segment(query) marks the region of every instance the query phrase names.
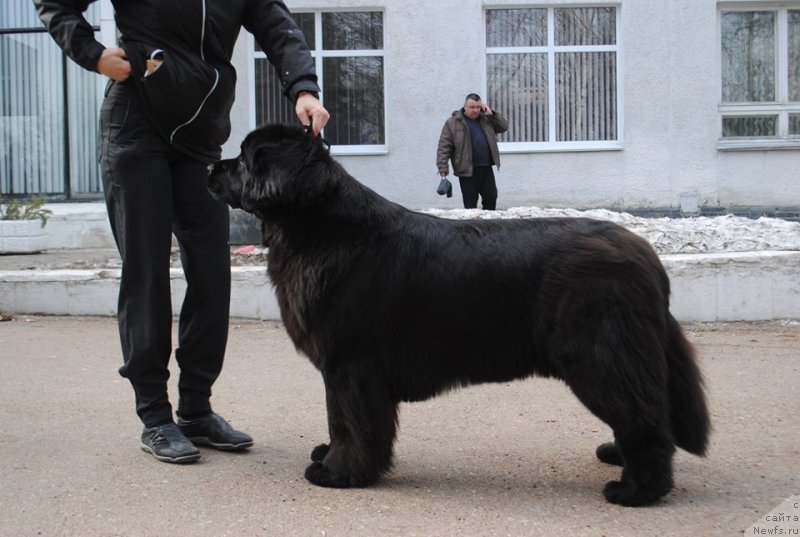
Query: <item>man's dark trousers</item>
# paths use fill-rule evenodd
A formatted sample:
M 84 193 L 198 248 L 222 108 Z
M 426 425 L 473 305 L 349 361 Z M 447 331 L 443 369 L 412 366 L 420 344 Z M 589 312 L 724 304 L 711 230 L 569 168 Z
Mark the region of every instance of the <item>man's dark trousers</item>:
M 495 210 L 498 193 L 494 176 L 493 171 L 491 166 L 474 166 L 472 176 L 459 177 L 459 181 L 462 194 L 463 202 L 465 208 L 477 208 L 478 198 L 480 196 L 483 210 Z
M 122 259 L 122 273 L 118 305 L 118 318 L 124 363 L 119 373 L 130 380 L 135 392 L 137 413 L 147 428 L 172 421 L 172 410 L 167 393 L 168 367 L 171 351 L 172 312 L 170 286 L 170 262 L 172 233 L 177 236 L 187 287 L 180 315 L 176 358 L 180 367 L 178 415 L 187 419 L 201 416 L 210 411 L 211 387 L 221 371 L 227 338 L 230 294 L 229 220 L 227 206 L 212 199 L 206 187 L 207 164 L 193 159 L 176 151 L 156 133 L 145 116 L 131 82 L 112 84 L 101 109 L 101 139 L 100 158 L 105 198 L 112 231 Z

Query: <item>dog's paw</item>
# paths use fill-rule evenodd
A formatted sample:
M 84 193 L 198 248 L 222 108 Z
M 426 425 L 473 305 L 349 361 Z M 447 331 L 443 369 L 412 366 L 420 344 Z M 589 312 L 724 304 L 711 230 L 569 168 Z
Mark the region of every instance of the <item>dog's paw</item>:
M 314 462 L 306 468 L 305 477 L 308 481 L 317 486 L 335 488 L 349 488 L 352 486 L 360 486 L 351 484 L 350 476 L 345 474 L 338 474 L 332 471 L 320 462 Z
M 624 461 L 620 451 L 614 442 L 610 442 L 599 445 L 596 451 L 596 455 L 599 460 L 605 463 L 618 466 L 624 466 Z
M 310 459 L 314 462 L 322 462 L 327 454 L 330 448 L 329 444 L 320 444 L 313 449 L 311 453 Z
M 646 489 L 648 488 L 638 487 L 633 483 L 628 481 L 612 481 L 607 483 L 604 489 L 605 498 L 611 503 L 624 506 L 634 507 L 650 505 L 656 502 L 663 496 L 668 493 L 671 487 L 661 487 Z

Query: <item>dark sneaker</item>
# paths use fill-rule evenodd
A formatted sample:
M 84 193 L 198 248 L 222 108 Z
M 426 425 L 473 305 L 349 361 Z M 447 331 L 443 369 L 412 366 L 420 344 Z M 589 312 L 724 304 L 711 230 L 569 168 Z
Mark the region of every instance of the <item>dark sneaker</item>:
M 173 422 L 158 426 L 144 429 L 141 438 L 141 449 L 152 454 L 158 460 L 171 463 L 187 463 L 197 461 L 200 457 L 200 452 L 196 447 L 181 431 Z
M 178 426 L 185 436 L 198 445 L 211 447 L 222 450 L 235 451 L 249 449 L 253 444 L 253 440 L 249 435 L 233 429 L 227 421 L 215 413 L 211 413 L 203 417 L 191 420 L 178 419 Z

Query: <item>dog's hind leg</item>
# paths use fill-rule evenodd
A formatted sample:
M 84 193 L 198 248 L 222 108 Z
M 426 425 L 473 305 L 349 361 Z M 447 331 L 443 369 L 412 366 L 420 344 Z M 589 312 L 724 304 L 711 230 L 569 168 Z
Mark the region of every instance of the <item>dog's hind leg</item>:
M 616 444 L 624 462 L 621 480 L 608 482 L 604 489 L 604 495 L 609 502 L 627 506 L 640 506 L 652 504 L 673 489 L 672 460 L 675 448 L 669 433 L 665 434 L 663 429 L 655 427 L 648 430 L 644 428 L 635 428 L 631 431 L 615 432 Z
M 670 422 L 667 372 L 663 348 L 644 326 L 628 323 L 620 334 L 613 326 L 603 326 L 596 333 L 596 338 L 581 350 L 586 353 L 583 360 L 575 356 L 575 364 L 565 376 L 565 380 L 576 395 L 591 411 L 611 427 L 615 436 L 615 444 L 601 446 L 597 453 L 603 461 L 624 465 L 621 480 L 607 483 L 603 493 L 609 502 L 629 506 L 649 505 L 669 492 L 673 487 L 672 460 L 675 448 Z
M 317 446 L 311 453 L 312 464 L 307 467 L 305 475 L 309 481 L 319 486 L 344 488 L 369 486 L 390 469 L 397 422 L 397 403 L 391 397 L 389 388 L 375 372 L 359 371 L 357 366 L 346 367 L 324 374 L 330 439 L 330 443 Z

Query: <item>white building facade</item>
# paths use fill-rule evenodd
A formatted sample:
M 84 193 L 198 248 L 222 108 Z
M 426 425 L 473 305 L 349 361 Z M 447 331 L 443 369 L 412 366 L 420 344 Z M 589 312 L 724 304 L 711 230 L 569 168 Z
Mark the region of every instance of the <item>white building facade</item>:
M 387 198 L 413 208 L 460 207 L 460 197 L 437 197 L 436 145 L 443 122 L 471 91 L 482 95 L 486 103 L 509 119 L 511 127 L 501 138 L 501 166 L 497 175 L 500 208 L 526 205 L 682 213 L 734 210 L 743 207 L 772 208 L 790 215 L 800 207 L 800 0 L 781 1 L 651 0 L 516 1 L 502 0 L 288 0 L 313 50 L 322 88 L 322 100 L 333 116 L 324 134 L 334 154 L 352 175 Z M 267 62 L 250 35 L 242 31 L 234 56 L 239 78 L 231 137 L 223 152 L 230 157 L 249 130 L 264 122 L 291 120 L 291 107 L 277 93 Z M 114 41 L 113 14 L 108 0 L 101 0 L 98 31 L 107 44 Z M 9 182 L 0 177 L 0 195 Z

